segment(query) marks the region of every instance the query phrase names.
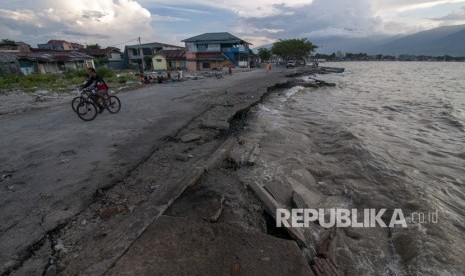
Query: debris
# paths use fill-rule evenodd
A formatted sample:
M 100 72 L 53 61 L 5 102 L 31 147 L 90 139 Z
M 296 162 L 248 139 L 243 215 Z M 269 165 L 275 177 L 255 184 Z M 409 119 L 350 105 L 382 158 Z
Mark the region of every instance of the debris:
M 256 145 L 253 149 L 249 156 L 247 163 L 249 165 L 254 165 L 257 159 L 260 154 L 260 149 L 258 145 Z
M 214 222 L 218 221 L 219 217 L 220 217 L 223 210 L 223 204 L 225 200 L 225 198 L 223 195 L 220 201 L 220 207 L 215 214 L 211 217 L 209 218 L 210 222 Z
M 240 274 L 240 264 L 235 263 L 231 265 L 231 275 L 234 276 L 239 276 Z
M 103 219 L 105 219 L 115 215 L 122 212 L 127 209 L 127 206 L 122 204 L 113 207 L 105 209 L 99 211 L 99 216 Z
M 33 92 L 37 95 L 43 95 L 41 96 L 49 94 L 49 91 L 47 90 L 40 90 Z
M 200 134 L 193 133 L 189 133 L 184 135 L 179 139 L 184 143 L 186 143 L 195 141 L 203 138 L 204 137 Z
M 57 275 L 57 267 L 54 265 L 50 265 L 43 274 L 45 276 L 53 276 Z
M 190 159 L 189 158 L 188 156 L 189 155 L 179 154 L 175 156 L 175 159 L 179 161 L 186 162 Z

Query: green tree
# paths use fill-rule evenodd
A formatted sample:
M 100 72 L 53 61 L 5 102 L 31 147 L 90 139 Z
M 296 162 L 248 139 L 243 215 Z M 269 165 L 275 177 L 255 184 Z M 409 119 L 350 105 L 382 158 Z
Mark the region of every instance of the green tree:
M 10 39 L 2 39 L 0 42 L 0 44 L 15 44 L 15 41 Z
M 101 46 L 97 43 L 93 44 L 88 44 L 86 45 L 86 49 L 101 49 Z
M 305 38 L 300 39 L 295 39 L 281 40 L 273 44 L 271 51 L 274 54 L 286 60 L 293 59 L 304 59 L 317 49 L 318 47 L 310 42 Z
M 258 49 L 258 55 L 261 61 L 268 61 L 272 56 L 271 50 L 265 48 L 262 48 Z

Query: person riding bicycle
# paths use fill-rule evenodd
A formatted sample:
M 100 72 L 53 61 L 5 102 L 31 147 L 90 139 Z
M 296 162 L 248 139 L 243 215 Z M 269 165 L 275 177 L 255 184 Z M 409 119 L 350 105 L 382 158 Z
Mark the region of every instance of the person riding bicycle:
M 96 93 L 94 94 L 97 98 L 96 97 L 95 103 L 99 108 L 100 109 L 100 113 L 102 113 L 105 107 L 101 104 L 99 103 L 98 98 L 100 98 L 102 103 L 105 103 L 105 95 L 108 91 L 108 87 L 105 82 L 101 77 L 97 75 L 96 70 L 93 68 L 88 68 L 89 75 L 90 79 L 82 86 L 82 89 L 86 91 L 92 90 L 92 92 Z

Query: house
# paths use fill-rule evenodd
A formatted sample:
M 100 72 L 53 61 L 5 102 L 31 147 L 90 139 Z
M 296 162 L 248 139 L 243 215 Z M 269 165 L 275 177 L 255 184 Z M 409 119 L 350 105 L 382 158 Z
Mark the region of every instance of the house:
M 156 70 L 172 70 L 180 68 L 181 70 L 186 68 L 186 50 L 161 50 L 154 55 L 152 59 L 153 69 Z
M 125 46 L 124 57 L 123 56 L 124 62 L 126 67 L 133 67 L 145 69 L 149 69 L 153 68 L 152 59 L 154 54 L 162 50 L 179 50 L 183 49 L 183 47 L 166 44 L 162 43 L 155 42 L 151 43 L 141 44 Z
M 86 54 L 93 57 L 95 65 L 99 67 L 103 66 L 108 67 L 115 69 L 123 69 L 124 67 L 123 59 L 123 55 L 119 49 L 114 47 L 108 47 L 104 49 L 82 49 L 78 50 L 78 51 Z
M 19 65 L 21 73 L 25 74 L 38 73 L 42 74 L 55 73 L 59 73 L 71 69 L 94 67 L 93 57 L 81 52 L 73 51 L 52 51 L 34 50 L 28 53 L 12 53 L 10 54 L 15 55 Z
M 47 43 L 43 44 L 38 44 L 38 48 L 41 49 L 48 50 L 63 51 L 67 51 L 83 49 L 84 47 L 83 45 L 76 43 L 70 42 L 63 40 L 49 40 Z
M 232 65 L 242 67 L 250 67 L 249 56 L 249 47 L 250 43 L 226 32 L 219 32 L 217 33 L 207 33 L 189 38 L 184 40 L 186 48 L 186 65 L 187 69 L 193 71 L 217 69 L 221 69 L 226 66 Z
M 11 54 L 3 52 L 0 52 L 0 76 L 3 75 L 12 74 L 16 74 L 20 72 L 19 65 L 19 64 L 15 56 Z
M 3 42 L 1 43 L 0 44 L 0 52 L 24 52 L 30 52 L 31 50 L 31 49 L 30 45 L 23 42 Z

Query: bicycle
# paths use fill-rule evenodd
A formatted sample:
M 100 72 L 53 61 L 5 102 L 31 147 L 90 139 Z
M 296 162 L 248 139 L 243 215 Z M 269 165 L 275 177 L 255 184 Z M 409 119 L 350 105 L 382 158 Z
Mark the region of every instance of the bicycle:
M 74 98 L 71 104 L 73 109 L 77 114 L 79 118 L 85 121 L 92 121 L 98 115 L 97 106 L 101 108 L 101 112 L 103 111 L 102 108 L 106 108 L 109 112 L 113 114 L 118 112 L 121 108 L 121 103 L 118 97 L 113 95 L 109 95 L 107 90 L 101 97 L 96 95 L 95 89 L 84 89 L 80 96 Z

